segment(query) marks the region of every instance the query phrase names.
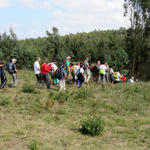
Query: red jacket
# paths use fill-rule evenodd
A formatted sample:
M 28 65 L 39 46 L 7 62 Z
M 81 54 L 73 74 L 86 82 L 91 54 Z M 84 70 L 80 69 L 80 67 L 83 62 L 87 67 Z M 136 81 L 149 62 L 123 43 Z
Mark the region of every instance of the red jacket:
M 41 65 L 41 73 L 44 73 L 42 74 L 47 73 L 49 72 L 48 65 L 44 63 L 44 64 Z

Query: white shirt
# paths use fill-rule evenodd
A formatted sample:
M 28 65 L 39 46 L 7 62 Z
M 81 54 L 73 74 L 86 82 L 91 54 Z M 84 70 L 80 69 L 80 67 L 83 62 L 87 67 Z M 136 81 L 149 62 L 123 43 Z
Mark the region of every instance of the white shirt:
M 106 74 L 107 67 L 104 65 L 100 65 L 100 71 L 101 69 L 104 70 L 104 74 Z
M 38 70 L 40 69 L 40 65 L 38 61 L 34 62 L 34 73 L 36 74 L 38 74 L 42 71 Z
M 116 81 L 120 81 L 120 76 L 122 75 L 118 72 L 117 71 L 118 77 L 118 78 L 114 80 Z
M 110 74 L 113 74 L 114 72 L 112 68 L 110 68 L 109 71 Z
M 57 64 L 56 66 L 53 62 L 51 66 L 54 71 L 54 72 L 58 69 Z
M 135 80 L 131 79 L 130 78 L 129 83 L 134 83 L 134 81 Z
M 80 70 L 80 66 L 79 65 L 75 65 L 74 70 L 75 74 L 79 68 Z
M 80 73 L 84 73 L 84 69 L 82 68 L 80 68 Z

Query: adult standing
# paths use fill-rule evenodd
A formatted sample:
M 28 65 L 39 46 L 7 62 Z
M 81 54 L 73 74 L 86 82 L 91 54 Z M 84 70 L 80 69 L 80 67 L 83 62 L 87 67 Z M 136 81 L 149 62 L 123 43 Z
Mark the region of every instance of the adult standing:
M 90 79 L 91 75 L 91 73 L 89 67 L 89 62 L 87 61 L 89 61 L 87 57 L 83 63 L 84 72 L 85 76 L 85 83 L 88 83 Z
M 97 84 L 98 82 L 100 77 L 99 76 L 100 64 L 101 64 L 99 60 L 98 62 L 93 65 L 91 69 L 91 71 L 93 75 L 93 79 Z
M 7 80 L 4 70 L 3 65 L 5 64 L 2 62 L 0 62 L 0 74 L 1 82 L 0 89 L 4 88 L 4 87 L 6 84 Z
M 48 68 L 47 61 L 45 60 L 43 64 L 41 66 L 42 80 L 42 88 L 44 88 L 44 82 L 49 90 L 50 89 L 50 85 L 51 85 L 49 78 L 49 72 L 50 72 Z
M 83 66 L 81 63 L 78 75 L 79 86 L 78 84 L 79 89 L 82 85 L 83 85 L 85 77 Z
M 55 78 L 55 74 L 58 69 L 57 64 L 58 63 L 54 60 L 51 64 L 51 81 L 54 85 L 55 83 L 54 82 Z
M 107 66 L 107 72 L 105 72 L 105 78 L 108 83 L 109 81 L 109 72 L 108 74 L 109 67 L 106 61 L 105 64 L 106 68 Z
M 103 86 L 105 83 L 105 77 L 107 69 L 107 68 L 105 64 L 101 64 L 100 67 L 100 71 L 99 71 L 101 79 L 101 82 Z
M 68 56 L 65 63 L 66 64 L 67 76 L 70 77 L 70 61 L 71 57 L 69 56 Z
M 113 75 L 114 71 L 111 65 L 108 70 L 109 78 L 109 80 L 112 84 L 113 82 Z
M 13 86 L 14 84 L 14 87 L 17 87 L 18 81 L 18 74 L 16 73 L 18 73 L 16 65 L 17 60 L 14 58 L 13 58 L 11 63 L 8 64 L 8 71 L 10 75 L 11 73 L 12 79 L 12 80 L 10 84 L 10 86 Z
M 40 88 L 41 80 L 41 73 L 40 64 L 39 64 L 41 59 L 40 58 L 39 56 L 36 61 L 34 63 L 34 71 L 36 78 L 37 82 L 36 80 L 36 87 L 39 88 Z
M 62 65 L 60 68 L 60 72 L 61 76 L 59 84 L 59 91 L 66 90 L 66 86 L 65 81 L 66 76 L 65 65 Z

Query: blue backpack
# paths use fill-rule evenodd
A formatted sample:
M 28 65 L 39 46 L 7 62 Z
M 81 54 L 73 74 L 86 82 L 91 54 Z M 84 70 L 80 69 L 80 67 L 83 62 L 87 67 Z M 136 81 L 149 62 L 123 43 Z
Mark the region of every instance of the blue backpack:
M 77 77 L 80 71 L 80 69 L 78 69 L 76 73 L 76 75 Z
M 8 63 L 7 66 L 7 70 L 10 74 L 14 73 L 13 67 L 13 63 Z

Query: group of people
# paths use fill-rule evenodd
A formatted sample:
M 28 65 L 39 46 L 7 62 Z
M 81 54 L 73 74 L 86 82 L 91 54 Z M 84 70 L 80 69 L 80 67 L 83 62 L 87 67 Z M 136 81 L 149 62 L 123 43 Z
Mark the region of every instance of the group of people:
M 41 58 L 37 58 L 37 59 L 34 63 L 34 73 L 36 77 L 36 87 L 39 88 L 45 88 L 45 84 L 48 89 L 50 89 L 52 84 L 54 85 L 58 85 L 59 83 L 59 91 L 66 90 L 66 80 L 72 80 L 74 84 L 80 88 L 84 83 L 88 83 L 92 76 L 93 80 L 97 83 L 100 82 L 104 86 L 105 83 L 108 82 L 115 84 L 120 82 L 121 81 L 126 82 L 126 78 L 117 71 L 115 72 L 112 67 L 113 66 L 108 66 L 108 65 L 105 61 L 105 63 L 98 61 L 97 63 L 93 64 L 90 67 L 88 58 L 81 62 L 74 62 L 72 63 L 70 62 L 71 58 L 69 55 L 64 62 L 60 66 L 60 67 L 57 66 L 57 62 L 55 59 L 54 61 L 50 63 L 46 60 L 45 59 L 41 66 L 40 64 L 41 60 Z M 13 87 L 17 87 L 17 81 L 18 83 L 17 75 L 17 71 L 16 64 L 17 60 L 13 58 L 12 62 L 8 63 L 7 68 L 7 70 L 12 77 L 12 80 L 10 84 L 8 84 L 10 87 L 15 86 Z M 0 88 L 3 89 L 7 82 L 7 78 L 4 69 L 4 62 L 0 61 L 0 70 L 1 84 Z M 130 84 L 134 82 L 134 78 L 133 77 L 129 80 Z
M 58 69 L 57 62 L 54 60 L 53 62 L 49 63 L 48 62 L 46 59 L 40 67 L 40 64 L 41 58 L 37 58 L 37 59 L 34 63 L 34 72 L 37 80 L 36 83 L 36 87 L 39 88 L 40 88 L 41 85 L 41 88 L 44 88 L 45 83 L 48 89 L 50 89 L 52 83 L 54 85 L 59 83 L 59 89 L 60 91 L 65 90 L 66 90 L 66 85 L 65 80 L 68 76 L 69 78 L 70 72 L 70 61 L 71 57 L 68 56 L 66 62 L 65 60 L 65 64 L 62 64 Z

